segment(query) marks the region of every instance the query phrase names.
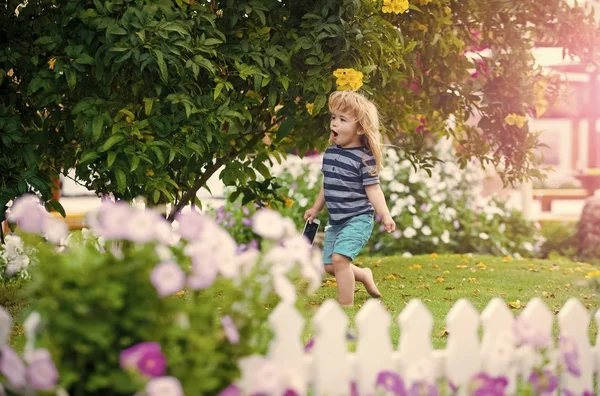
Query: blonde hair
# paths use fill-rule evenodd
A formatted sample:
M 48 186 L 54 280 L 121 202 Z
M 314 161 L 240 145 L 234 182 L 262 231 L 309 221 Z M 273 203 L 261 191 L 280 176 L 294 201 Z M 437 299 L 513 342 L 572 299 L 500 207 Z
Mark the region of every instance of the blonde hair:
M 349 90 L 347 91 L 337 91 L 332 93 L 329 97 L 329 110 L 339 112 L 347 113 L 353 117 L 359 123 L 359 127 L 364 133 L 361 137 L 362 142 L 372 153 L 376 163 L 376 167 L 375 171 L 369 171 L 373 175 L 379 174 L 383 166 L 382 139 L 380 131 L 379 116 L 376 106 L 369 100 L 360 94 Z M 329 143 L 333 144 L 331 138 Z

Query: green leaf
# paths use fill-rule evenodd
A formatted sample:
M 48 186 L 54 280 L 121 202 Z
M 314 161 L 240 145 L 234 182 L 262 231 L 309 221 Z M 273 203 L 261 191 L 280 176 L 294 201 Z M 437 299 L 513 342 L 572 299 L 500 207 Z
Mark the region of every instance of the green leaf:
M 154 50 L 154 52 L 157 58 L 157 63 L 158 65 L 161 78 L 164 82 L 167 82 L 168 76 L 167 66 L 165 62 L 163 52 L 159 50 Z
M 95 116 L 93 120 L 92 128 L 93 132 L 93 140 L 96 141 L 99 139 L 102 132 L 103 127 L 103 123 L 104 121 L 102 116 Z
M 271 176 L 269 169 L 261 162 L 256 162 L 253 166 L 265 179 L 269 179 Z
M 98 151 L 103 152 L 107 151 L 111 148 L 116 144 L 123 140 L 126 137 L 123 135 L 114 135 L 107 139 Z
M 113 164 L 117 156 L 117 153 L 114 151 L 109 151 L 108 154 L 107 163 L 110 168 Z
M 48 36 L 44 36 L 42 37 L 41 37 L 34 42 L 34 44 L 38 45 L 46 45 L 50 44 L 54 42 L 54 40 L 52 37 Z
M 92 151 L 83 155 L 80 161 L 80 163 L 84 163 L 97 159 L 99 156 L 97 152 L 93 151 Z
M 124 28 L 119 26 L 116 24 L 112 24 L 106 29 L 107 34 L 121 35 L 125 35 L 128 33 L 127 32 Z
M 153 194 L 153 201 L 155 204 L 158 203 L 158 202 L 160 198 L 160 192 L 159 190 L 155 190 Z
M 264 26 L 266 23 L 266 18 L 264 12 L 260 10 L 256 9 L 252 10 L 257 14 L 259 18 L 262 25 Z
M 284 138 L 289 135 L 289 134 L 296 125 L 296 119 L 292 117 L 288 117 L 280 126 L 277 132 L 277 139 L 280 140 Z
M 94 58 L 87 54 L 82 54 L 77 58 L 76 57 L 75 62 L 81 64 L 94 64 Z
M 131 172 L 135 171 L 138 167 L 140 163 L 140 157 L 138 156 L 133 156 L 131 159 L 131 165 L 130 172 Z
M 219 96 L 221 92 L 224 87 L 224 84 L 219 82 L 215 88 L 213 96 L 213 100 L 216 100 Z
M 171 32 L 176 32 L 183 36 L 189 36 L 189 32 L 184 29 L 183 27 L 178 24 L 174 22 L 173 22 L 165 24 L 162 28 L 162 30 L 165 30 Z
M 211 46 L 221 44 L 223 41 L 219 39 L 213 38 L 209 38 L 204 41 L 204 45 Z
M 51 208 L 57 212 L 64 218 L 66 217 L 66 213 L 64 208 L 59 202 L 55 200 L 52 200 L 48 202 L 48 204 Z
M 314 105 L 313 114 L 318 114 L 319 111 L 324 107 L 327 102 L 327 97 L 323 94 L 319 94 L 316 98 L 314 102 Z
M 117 191 L 121 193 L 125 191 L 126 187 L 127 180 L 125 172 L 121 169 L 116 169 L 115 174 L 115 176 L 117 184 Z
M 144 103 L 144 107 L 146 116 L 150 116 L 150 114 L 151 114 L 154 101 L 154 99 L 152 98 L 145 98 L 143 99 Z

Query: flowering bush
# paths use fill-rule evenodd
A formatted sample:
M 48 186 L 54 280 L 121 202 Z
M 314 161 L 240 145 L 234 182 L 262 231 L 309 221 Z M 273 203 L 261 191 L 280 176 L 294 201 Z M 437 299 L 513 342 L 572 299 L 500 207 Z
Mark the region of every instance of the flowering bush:
M 87 218 L 91 230 L 61 239 L 67 243 L 61 247 L 34 234 L 21 234 L 25 246 L 37 245 L 40 264 L 27 289 L 32 309 L 39 315 L 42 332 L 35 345 L 47 349 L 56 363 L 60 362 L 58 383 L 71 395 L 129 395 L 141 389 L 149 396 L 192 394 L 216 394 L 237 377 L 237 358 L 255 353 L 264 353 L 271 334 L 264 326 L 271 306 L 279 300 L 296 303 L 297 291 L 290 281 L 299 275 L 308 280 L 307 292 L 314 291 L 320 285 L 321 275 L 320 255 L 312 250 L 291 224 L 276 212 L 264 209 L 256 212 L 252 217 L 253 229 L 262 239 L 263 251 L 251 247 L 242 253 L 230 235 L 212 220 L 194 211 L 179 215 L 174 227 L 154 211 L 135 209 L 126 204 L 106 202 Z M 33 197 L 22 197 L 14 203 L 11 219 L 23 231 L 28 223 L 46 222 L 46 214 L 34 220 L 29 217 L 38 204 Z M 41 227 L 30 227 L 32 233 L 44 231 Z
M 0 244 L 0 283 L 4 284 L 17 282 L 20 280 L 28 280 L 30 277 L 28 269 L 31 262 L 35 257 L 34 250 L 32 247 L 25 248 L 23 241 L 18 235 L 9 234 L 5 238 L 5 245 Z
M 440 144 L 436 149 L 438 157 L 445 161 L 435 165 L 431 170 L 431 177 L 423 170 L 415 171 L 410 162 L 402 159 L 402 152 L 387 148 L 385 168 L 380 175 L 380 183 L 392 215 L 397 223 L 396 231 L 391 234 L 383 233 L 383 225 L 376 222 L 376 228 L 367 246 L 368 254 L 422 254 L 436 252 L 471 253 L 485 253 L 499 255 L 532 256 L 538 251 L 543 241 L 535 223 L 524 219 L 520 212 L 509 208 L 506 202 L 496 197 L 481 197 L 479 183 L 484 179 L 483 171 L 472 163 L 461 170 L 451 149 Z M 271 170 L 281 186 L 280 194 L 293 201 L 290 207 L 278 207 L 281 213 L 292 218 L 299 229 L 304 225 L 303 212 L 312 206 L 320 188 L 322 156 L 302 158 L 289 155 L 287 161 Z M 247 244 L 259 240 L 252 232 L 248 217 L 254 209 L 251 205 L 243 208 L 238 203 L 227 203 L 217 215 L 221 222 L 229 228 L 238 242 Z M 318 216 L 324 226 L 329 218 L 325 208 Z M 249 215 L 239 214 L 240 209 Z

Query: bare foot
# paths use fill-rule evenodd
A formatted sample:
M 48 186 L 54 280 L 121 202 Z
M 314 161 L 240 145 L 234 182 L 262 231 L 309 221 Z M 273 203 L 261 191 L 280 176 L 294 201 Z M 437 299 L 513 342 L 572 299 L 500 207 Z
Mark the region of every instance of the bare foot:
M 366 278 L 363 283 L 368 293 L 374 298 L 381 298 L 382 296 L 375 283 L 372 272 L 370 268 L 363 268 L 363 269 L 366 273 Z

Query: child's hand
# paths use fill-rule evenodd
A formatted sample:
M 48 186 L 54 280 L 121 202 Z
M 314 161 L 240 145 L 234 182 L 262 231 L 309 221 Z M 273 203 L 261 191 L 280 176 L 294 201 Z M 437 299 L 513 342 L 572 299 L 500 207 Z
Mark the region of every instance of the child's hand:
M 396 226 L 395 222 L 390 214 L 386 214 L 383 218 L 383 224 L 385 228 L 385 230 L 389 233 L 393 232 L 395 230 Z
M 307 210 L 306 210 L 304 214 L 304 220 L 308 220 L 312 225 L 312 221 L 316 218 L 318 214 L 318 210 L 315 208 L 311 208 Z

